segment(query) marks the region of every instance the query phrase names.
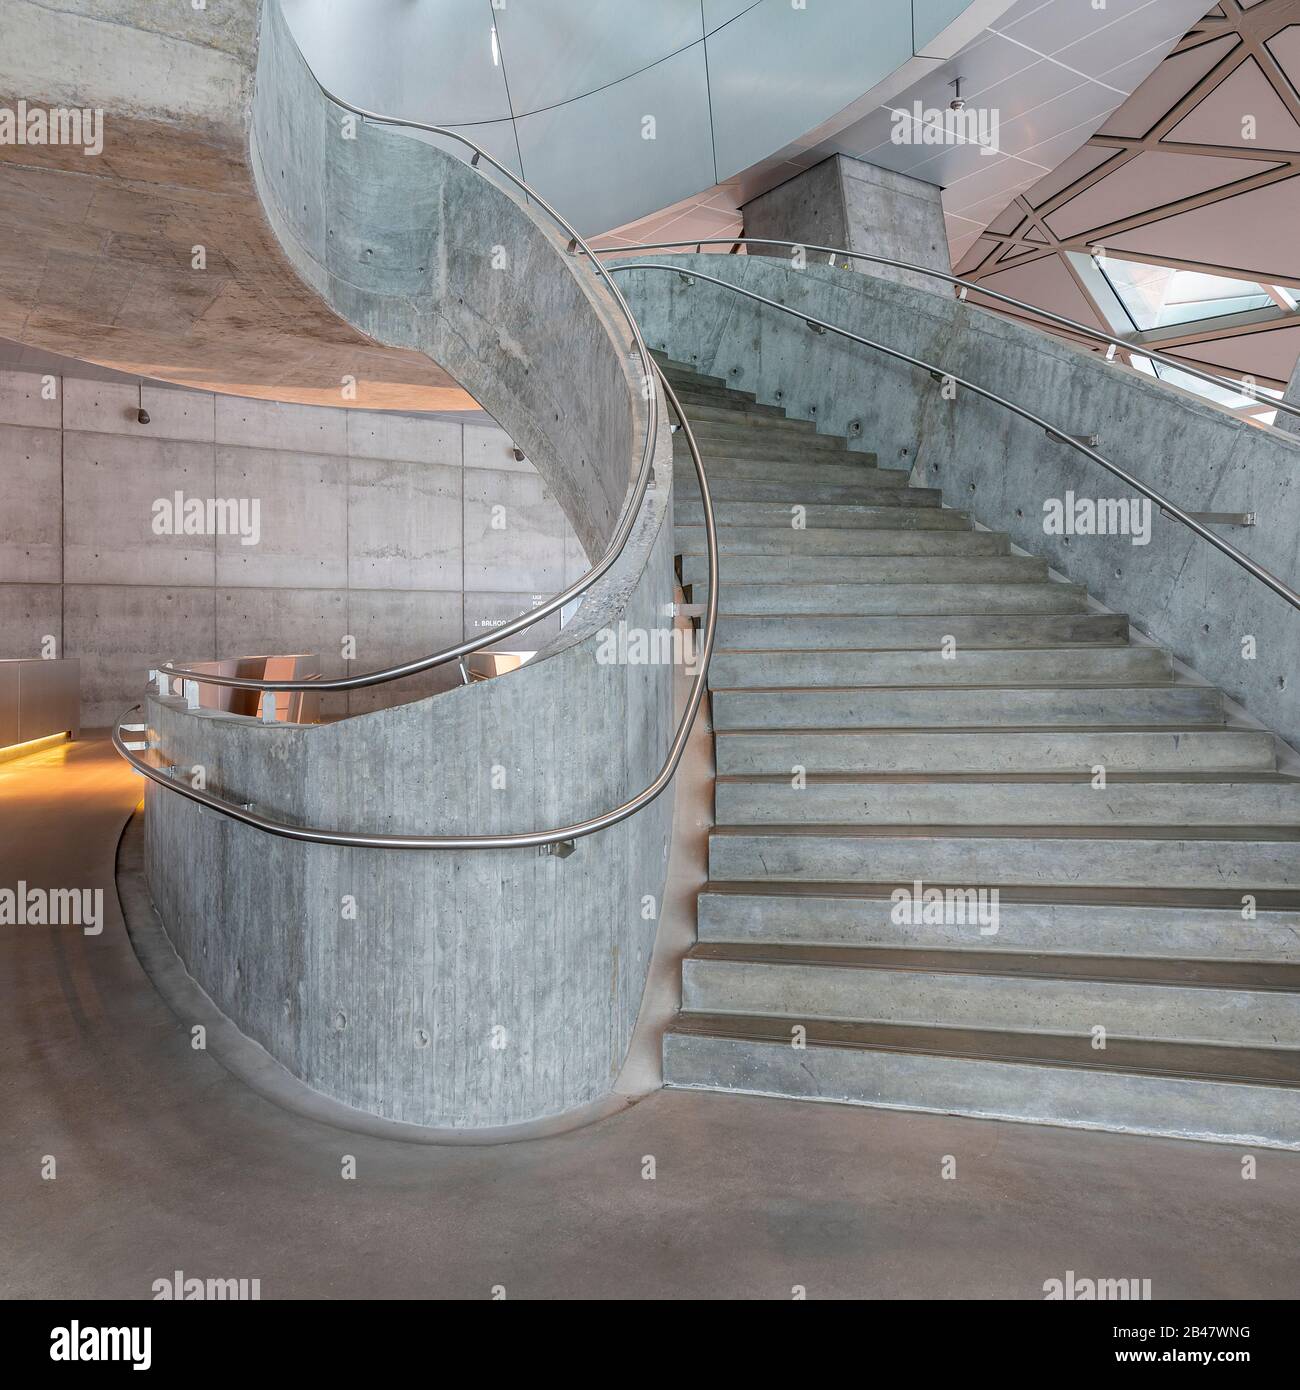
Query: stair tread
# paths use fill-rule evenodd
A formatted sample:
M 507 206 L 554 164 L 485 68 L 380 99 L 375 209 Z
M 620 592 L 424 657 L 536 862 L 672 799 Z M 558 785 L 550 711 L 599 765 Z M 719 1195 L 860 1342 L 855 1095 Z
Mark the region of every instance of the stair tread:
M 1175 958 L 1015 952 L 998 950 L 926 949 L 873 946 L 827 945 L 710 941 L 695 944 L 685 958 L 689 960 L 881 970 L 957 975 L 1008 976 L 1059 980 L 1066 979 L 1106 983 L 1125 983 L 1292 993 L 1300 992 L 1300 964 L 1225 960 L 1188 960 Z
M 1207 1137 L 1265 1134 L 1296 1148 L 1285 1092 L 1300 1090 L 1300 885 L 1293 886 L 1300 818 L 1289 813 L 1300 775 L 1279 766 L 1277 737 L 1225 710 L 1221 687 L 1173 668 L 1170 652 L 1129 641 L 1129 617 L 1090 604 L 1085 586 L 1054 576 L 1040 556 L 1013 555 L 1007 533 L 979 530 L 966 510 L 914 508 L 915 496 L 880 497 L 880 462 L 893 443 L 868 454 L 683 363 L 666 369 L 698 421 L 703 453 L 732 458 L 717 508 L 720 612 L 712 692 L 718 817 L 708 836 L 713 878 L 700 890 L 700 939 L 684 960 L 687 1008 L 667 1030 L 671 1083 L 973 1113 L 1049 1122 L 1160 1128 Z M 894 926 L 890 898 L 914 864 L 940 870 L 926 888 L 996 883 L 1005 936 Z M 682 492 L 674 541 L 682 582 L 697 598 L 708 589 L 699 501 Z M 1027 1085 L 1016 1071 L 856 1060 L 844 1049 L 1075 1070 L 1077 1077 Z M 1112 999 L 1127 1033 L 1095 1052 L 1083 1005 Z M 965 653 L 1004 653 L 949 670 L 932 661 L 944 633 Z M 799 1018 L 798 1010 L 918 1019 L 895 1024 Z M 1118 763 L 1098 804 L 1083 801 L 1097 761 Z M 797 1020 L 814 1052 L 804 1068 L 783 1053 Z M 809 764 L 804 801 L 787 796 L 790 764 Z M 1195 1089 L 1200 1081 L 1245 1087 L 1240 1103 Z M 788 507 L 803 501 L 807 525 L 793 530 Z M 906 470 L 889 470 L 896 487 L 912 487 Z M 1244 892 L 1254 897 L 1255 916 L 1241 918 Z M 1187 1083 L 1169 1090 L 1145 1077 Z
M 1300 1054 L 1293 1050 L 1212 1044 L 1109 1038 L 1104 1054 L 1093 1050 L 1090 1038 L 1053 1034 L 1018 1033 L 936 1026 L 838 1022 L 810 1019 L 802 1022 L 809 1045 L 926 1054 L 962 1058 L 1255 1085 L 1300 1088 Z M 668 1036 L 718 1037 L 790 1045 L 791 1020 L 752 1015 L 683 1012 L 667 1027 Z
M 1065 885 L 999 886 L 1000 902 L 1024 905 L 1142 908 L 1169 910 L 1224 910 L 1240 920 L 1241 892 L 1230 889 Z M 895 888 L 912 886 L 903 882 L 744 880 L 710 880 L 700 892 L 720 896 L 832 899 L 867 902 L 888 901 Z M 1300 911 L 1300 888 L 1293 890 L 1261 890 L 1255 893 L 1258 911 Z M 926 887 L 970 886 L 937 879 L 927 881 Z
M 1115 692 L 1161 690 L 1196 690 L 1217 692 L 1217 688 L 1209 683 L 1174 675 L 1166 679 L 1142 681 L 1120 680 L 1084 682 L 1073 680 L 1053 682 L 1004 682 L 996 684 L 986 682 L 974 687 L 982 691 L 1067 693 L 1073 691 L 1085 692 L 1103 690 Z M 895 695 L 911 691 L 950 694 L 955 689 L 952 685 L 921 681 L 902 684 L 878 685 L 864 682 L 807 686 L 710 686 L 715 694 L 766 695 L 795 696 L 804 694 L 815 697 L 839 693 L 874 692 L 888 692 Z
M 802 837 L 828 839 L 1000 839 L 1134 841 L 1219 841 L 1285 843 L 1300 842 L 1300 826 L 1190 825 L 1097 826 L 1039 825 L 865 825 L 853 823 L 770 823 L 715 825 L 709 833 L 716 837 Z
M 804 775 L 808 786 L 849 784 L 854 785 L 895 784 L 928 785 L 1045 785 L 1058 784 L 1091 786 L 1092 774 L 1086 771 L 1060 772 L 969 772 L 965 773 L 833 772 L 811 772 Z M 1169 772 L 1116 772 L 1107 774 L 1108 785 L 1201 785 L 1218 786 L 1255 785 L 1300 785 L 1300 775 L 1284 771 L 1227 771 Z M 791 783 L 788 775 L 771 773 L 719 774 L 714 780 L 719 783 L 743 783 L 786 787 Z
M 1037 725 L 1011 726 L 1000 724 L 962 724 L 949 721 L 942 725 L 898 725 L 827 727 L 812 728 L 780 725 L 714 728 L 715 738 L 826 738 L 887 736 L 901 738 L 911 735 L 942 735 L 967 740 L 971 737 L 1004 734 L 1050 736 L 1064 734 L 1145 734 L 1150 735 L 1181 734 L 1250 733 L 1246 730 L 1233 730 L 1220 723 L 1197 724 L 1183 720 L 1177 727 L 1166 724 L 1128 725 L 1093 724 L 1085 727 L 1050 723 Z

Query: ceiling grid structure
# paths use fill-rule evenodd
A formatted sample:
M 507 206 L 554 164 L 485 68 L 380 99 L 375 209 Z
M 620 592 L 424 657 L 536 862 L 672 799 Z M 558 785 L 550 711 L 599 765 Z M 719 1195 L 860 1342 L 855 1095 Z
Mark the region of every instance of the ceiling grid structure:
M 1134 93 L 1061 165 L 1010 200 L 956 261 L 957 272 L 990 288 L 1121 335 L 1208 370 L 1247 375 L 1262 387 L 1283 388 L 1300 356 L 1300 235 L 1300 0 L 1223 0 L 1206 11 Z M 1196 281 L 1207 293 L 1206 311 L 1147 325 L 1134 315 L 1124 287 L 1180 272 L 1225 279 Z M 1254 306 L 1230 311 L 1245 287 L 1260 292 Z M 1217 304 L 1211 285 L 1223 285 Z

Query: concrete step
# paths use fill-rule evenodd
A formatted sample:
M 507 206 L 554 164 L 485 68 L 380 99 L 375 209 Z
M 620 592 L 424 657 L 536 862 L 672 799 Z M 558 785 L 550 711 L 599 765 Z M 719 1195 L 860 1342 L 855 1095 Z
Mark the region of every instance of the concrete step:
M 764 413 L 753 413 L 734 408 L 730 403 L 713 403 L 700 399 L 687 406 L 683 400 L 686 417 L 694 430 L 704 429 L 776 436 L 780 435 L 817 437 L 816 423 L 785 416 L 775 416 Z M 845 441 L 842 437 L 827 435 L 821 437 L 843 445 Z
M 795 521 L 804 521 L 808 527 L 864 529 L 925 529 L 959 531 L 970 529 L 970 520 L 964 513 L 932 507 L 905 506 L 896 504 L 876 507 L 838 503 L 789 503 L 777 501 L 749 501 L 725 499 L 715 503 L 715 518 L 720 525 L 763 526 L 783 526 L 796 531 Z M 679 496 L 676 500 L 675 517 L 678 524 L 703 525 L 702 505 L 698 498 Z
M 904 555 L 927 556 L 1007 555 L 1009 544 L 1006 533 L 968 530 L 949 530 L 938 532 L 901 532 L 896 529 L 792 528 L 788 511 L 780 524 L 754 526 L 719 524 L 718 532 L 720 554 L 792 556 L 834 555 L 845 556 L 885 556 Z M 683 555 L 706 554 L 704 527 L 699 522 L 698 492 L 693 500 L 697 518 L 696 523 L 683 522 L 682 511 L 687 499 L 680 494 L 676 498 L 675 547 Z
M 710 880 L 854 881 L 858 879 L 931 880 L 963 885 L 1070 885 L 1104 887 L 1232 887 L 1247 895 L 1264 889 L 1284 889 L 1300 880 L 1300 830 L 1271 827 L 1141 827 L 1133 830 L 1065 827 L 808 827 L 718 827 L 710 835 L 709 872 Z
M 1172 679 L 1171 654 L 1153 646 L 1000 650 L 960 649 L 954 659 L 945 659 L 941 651 L 765 650 L 714 650 L 708 678 L 712 689 L 793 688 L 911 685 L 1029 686 L 1034 684 L 1107 685 L 1160 683 Z
M 702 421 L 692 415 L 688 417 L 692 431 L 707 465 L 712 459 L 775 458 L 805 459 L 829 463 L 852 463 L 859 459 L 874 459 L 876 454 L 865 449 L 849 451 L 845 440 L 816 434 L 789 431 L 758 431 L 751 428 L 736 428 L 709 421 Z M 683 432 L 677 431 L 673 439 L 675 455 L 689 457 L 689 449 Z M 907 474 L 898 470 L 905 479 Z
M 681 1015 L 664 1039 L 664 1079 L 669 1086 L 810 1100 L 1289 1149 L 1300 1149 L 1300 1115 L 1292 1051 L 1116 1040 L 1100 1055 L 1087 1040 L 987 1030 L 810 1022 L 804 1047 L 792 1048 L 790 1020 L 735 1016 Z
M 846 947 L 715 944 L 696 945 L 683 962 L 683 1010 L 696 1013 L 753 1015 L 802 1021 L 813 1019 L 966 1028 L 1090 1038 L 1097 1027 L 1109 1038 L 1292 1049 L 1300 1067 L 1300 966 L 1246 962 L 1201 962 L 999 954 L 977 951 L 895 951 Z
M 1187 684 L 1146 687 L 1069 687 L 999 688 L 977 687 L 753 689 L 715 691 L 712 702 L 714 731 L 749 730 L 838 730 L 923 728 L 962 729 L 1060 727 L 1174 726 L 1180 730 L 1221 726 L 1224 722 L 1223 694 L 1214 687 Z
M 718 775 L 790 775 L 800 766 L 808 773 L 960 773 L 1089 772 L 1100 764 L 1109 772 L 1265 772 L 1277 770 L 1275 738 L 1268 732 L 1225 728 L 1205 731 L 1139 730 L 988 729 L 975 732 L 929 731 L 718 733 L 715 738 Z
M 779 406 L 758 403 L 753 395 L 734 391 L 724 387 L 693 383 L 675 385 L 674 389 L 680 402 L 686 409 L 689 417 L 690 407 L 697 405 L 722 408 L 761 418 L 788 418 L 785 411 Z
M 711 496 L 715 501 L 772 502 L 787 504 L 793 498 L 803 505 L 849 504 L 862 507 L 940 508 L 942 495 L 936 490 L 878 485 L 869 478 L 846 482 L 806 480 L 796 484 L 787 480 L 710 472 L 706 468 Z M 679 503 L 689 500 L 698 505 L 699 491 L 693 468 L 684 469 L 679 465 L 673 470 Z
M 750 616 L 725 613 L 719 617 L 717 645 L 725 649 L 773 649 L 811 651 L 822 649 L 920 649 L 940 653 L 948 637 L 955 641 L 953 662 L 960 663 L 963 652 L 971 649 L 1127 645 L 1129 634 L 1127 617 L 1108 613 L 966 614 L 895 616 L 778 615 Z M 729 602 L 729 589 L 723 592 L 724 602 Z
M 727 587 L 752 583 L 969 584 L 1045 582 L 1048 578 L 1046 562 L 1038 557 L 1011 555 L 939 555 L 857 556 L 804 554 L 786 555 L 720 554 L 720 577 Z M 697 583 L 707 577 L 706 555 L 684 555 L 681 567 L 683 584 Z
M 1086 613 L 1088 596 L 1083 587 L 1051 581 L 998 584 L 891 583 L 881 584 L 842 582 L 823 584 L 805 582 L 725 583 L 720 591 L 721 605 L 728 615 L 906 616 L 910 615 Z M 692 584 L 693 601 L 704 601 L 707 595 L 707 583 Z
M 1276 775 L 1244 781 L 1237 778 L 1117 774 L 1099 788 L 1087 773 L 970 778 L 877 777 L 869 775 L 814 775 L 802 786 L 793 786 L 791 776 L 717 780 L 714 815 L 718 825 L 803 824 L 942 826 L 1132 826 L 1177 824 L 1191 826 L 1300 826 L 1300 780 Z
M 748 479 L 785 482 L 790 486 L 786 500 L 806 484 L 819 483 L 887 488 L 901 491 L 908 490 L 908 473 L 874 466 L 874 455 L 866 453 L 850 456 L 848 461 L 828 462 L 789 452 L 769 457 L 750 454 L 740 457 L 709 455 L 702 450 L 711 487 L 723 478 Z M 698 487 L 692 457 L 684 445 L 676 449 L 674 455 L 674 478 L 677 486 Z
M 703 943 L 724 942 L 782 945 L 829 945 L 930 950 L 973 949 L 1061 955 L 1244 960 L 1300 964 L 1300 890 L 1284 894 L 1258 894 L 1254 917 L 1243 917 L 1241 895 L 1228 890 L 1105 890 L 1062 887 L 1030 890 L 1000 889 L 997 932 L 981 932 L 978 922 L 957 913 L 928 915 L 954 919 L 925 921 L 898 910 L 892 894 L 901 887 L 915 893 L 914 883 L 797 885 L 746 882 L 710 884 L 698 899 L 698 940 Z

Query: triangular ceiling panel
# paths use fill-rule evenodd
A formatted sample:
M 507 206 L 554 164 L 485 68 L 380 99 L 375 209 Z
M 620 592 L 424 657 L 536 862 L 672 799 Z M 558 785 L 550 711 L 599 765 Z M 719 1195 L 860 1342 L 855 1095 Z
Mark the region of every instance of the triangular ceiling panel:
M 1296 95 L 1300 98 L 1300 24 L 1293 24 L 1284 29 L 1270 39 L 1267 44 L 1268 49 L 1283 71 Z
M 1018 201 L 1013 201 L 1003 211 L 988 227 L 987 231 L 1001 235 L 1009 235 L 1024 220 L 1025 214 Z
M 1005 252 L 998 263 L 999 266 L 1020 260 L 1027 256 L 1044 254 L 1032 247 L 1013 247 Z
M 1300 237 L 1295 229 L 1300 225 L 1300 176 L 1292 177 L 1106 238 L 1108 247 L 1115 250 L 1132 250 L 1167 261 L 1185 261 L 1214 267 L 1250 278 L 1300 280 Z
M 1293 120 L 1284 103 L 1252 57 L 1248 59 L 1210 91 L 1163 139 L 1170 143 L 1227 145 L 1242 148 L 1300 150 L 1300 126 Z
M 1194 361 L 1275 380 L 1287 381 L 1300 355 L 1300 325 L 1286 328 L 1258 331 L 1196 344 L 1182 344 L 1171 353 Z
M 1079 179 L 1092 172 L 1108 159 L 1118 154 L 1114 148 L 1084 145 L 1068 157 L 1051 173 L 1046 175 L 1035 184 L 1026 195 L 1026 200 L 1034 207 L 1038 207 Z
M 1084 190 L 1043 220 L 1059 239 L 1072 238 L 1152 208 L 1168 205 L 1278 167 L 1275 163 L 1226 157 L 1176 155 L 1159 152 L 1144 152 Z
M 1104 327 L 1059 255 L 1049 255 L 1022 266 L 1016 266 L 1006 270 L 996 270 L 980 277 L 982 285 L 1091 326 Z
M 1166 58 L 1101 128 L 1100 134 L 1136 138 L 1143 136 L 1187 94 L 1217 63 L 1237 46 L 1238 37 L 1234 34 L 1212 40 Z
M 956 268 L 958 275 L 964 275 L 977 268 L 996 248 L 998 243 L 992 239 L 981 237 L 974 244 L 960 262 Z

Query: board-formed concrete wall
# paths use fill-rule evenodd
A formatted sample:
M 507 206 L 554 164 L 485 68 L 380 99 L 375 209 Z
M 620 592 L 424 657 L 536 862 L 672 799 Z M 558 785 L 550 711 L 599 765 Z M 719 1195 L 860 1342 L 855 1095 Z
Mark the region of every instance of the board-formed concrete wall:
M 266 0 L 251 137 L 253 166 L 270 221 L 301 276 L 348 322 L 384 344 L 417 347 L 454 374 L 534 461 L 588 553 L 600 553 L 618 524 L 647 439 L 654 472 L 620 556 L 553 639 L 521 670 L 396 707 L 317 726 L 271 726 L 149 698 L 151 741 L 179 774 L 201 764 L 209 791 L 293 825 L 412 834 L 550 831 L 617 808 L 655 781 L 673 737 L 672 665 L 603 660 L 608 629 L 672 629 L 672 441 L 661 395 L 656 429 L 628 329 L 613 301 L 534 209 L 440 149 L 369 126 L 348 127 L 312 81 L 273 1 Z M 646 981 L 666 876 L 672 795 L 578 843 L 568 858 L 527 849 L 460 851 L 339 850 L 266 835 L 149 785 L 145 874 L 169 937 L 189 972 L 233 1022 L 309 1088 L 371 1116 L 462 1131 L 516 1125 L 565 1115 L 608 1097 L 627 1052 Z
M 509 436 L 485 416 L 470 421 L 266 402 L 52 372 L 0 371 L 0 657 L 39 656 L 51 636 L 59 654 L 81 659 L 84 725 L 107 726 L 140 697 L 148 669 L 169 658 L 182 662 L 270 652 L 318 652 L 326 677 L 387 666 L 457 642 L 513 617 L 585 572 L 588 563 L 566 518 L 531 463 L 516 461 Z M 258 543 L 245 546 L 238 536 L 155 534 L 153 504 L 180 491 L 188 499 L 238 499 L 257 503 Z M 396 684 L 322 697 L 322 713 L 329 718 L 398 703 L 460 683 L 454 664 Z M 504 645 L 533 651 L 557 635 L 560 618 L 555 614 Z M 343 639 L 352 636 L 356 655 L 344 660 Z M 136 420 L 142 402 L 151 422 Z
M 345 850 L 287 842 L 227 820 L 148 783 L 146 819 L 148 876 L 155 904 L 183 963 L 221 1010 L 309 1088 L 372 1116 L 467 1131 L 561 1116 L 608 1097 L 628 1050 L 660 919 L 673 808 L 671 791 L 631 819 L 578 842 L 567 859 L 526 850 L 465 852 Z M 623 562 L 587 597 L 550 652 L 516 672 L 411 704 L 322 726 L 276 726 L 188 712 L 178 700 L 149 699 L 149 721 L 166 756 L 186 770 L 200 763 L 217 795 L 293 823 L 405 833 L 497 833 L 555 827 L 604 812 L 643 790 L 658 769 L 672 733 L 671 666 L 603 663 L 601 632 L 622 622 L 642 631 L 671 630 L 670 461 L 661 454 L 657 486 Z
M 1001 407 L 959 390 L 951 401 L 926 372 L 831 334 L 814 335 L 801 321 L 709 283 L 647 268 L 618 275 L 651 346 L 699 368 L 879 455 L 882 465 L 910 470 L 916 483 L 942 489 L 943 501 L 1041 556 L 1242 704 L 1252 716 L 1294 744 L 1300 743 L 1300 613 L 1176 521 L 1154 514 L 1149 545 L 1134 546 L 1130 536 L 1045 535 L 1044 503 L 1066 497 L 1108 499 L 1134 495 L 1097 464 Z M 1254 528 L 1221 528 L 1223 536 L 1294 588 L 1300 588 L 1300 444 L 1294 435 L 1242 421 L 1222 409 L 1048 335 L 947 295 L 812 263 L 803 272 L 768 257 L 690 255 L 672 258 L 672 265 L 716 276 L 938 366 L 1034 411 L 1066 434 L 1096 434 L 1100 453 L 1189 512 L 1256 513 Z
M 551 488 L 589 554 L 600 554 L 616 526 L 644 439 L 646 386 L 628 325 L 586 261 L 565 258 L 566 234 L 506 183 L 494 181 L 458 156 L 391 127 L 367 123 L 326 99 L 294 43 L 277 0 L 265 0 L 249 141 L 251 165 L 263 207 L 285 253 L 305 281 L 344 319 L 385 345 L 419 348 L 454 377 L 515 438 Z
M 746 236 L 832 247 L 878 255 L 951 273 L 947 235 L 939 186 L 838 153 L 743 205 Z M 935 282 L 916 273 L 854 260 L 848 266 L 857 273 L 873 274 L 924 289 L 934 288 Z M 751 246 L 748 252 L 789 260 L 793 248 Z M 807 253 L 811 260 L 823 259 L 820 253 Z

